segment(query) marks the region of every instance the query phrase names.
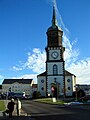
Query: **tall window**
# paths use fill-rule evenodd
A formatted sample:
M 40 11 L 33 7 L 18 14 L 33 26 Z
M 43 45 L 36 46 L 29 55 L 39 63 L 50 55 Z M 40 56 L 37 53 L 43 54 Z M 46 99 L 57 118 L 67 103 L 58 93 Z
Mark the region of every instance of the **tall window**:
M 53 66 L 53 73 L 54 75 L 58 74 L 58 68 L 56 64 L 54 65 Z

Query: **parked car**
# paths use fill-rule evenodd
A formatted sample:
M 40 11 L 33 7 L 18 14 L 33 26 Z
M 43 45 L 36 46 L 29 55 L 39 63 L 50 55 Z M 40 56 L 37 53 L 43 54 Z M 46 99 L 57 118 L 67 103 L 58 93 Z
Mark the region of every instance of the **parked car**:
M 12 92 L 8 94 L 8 98 L 11 99 L 12 98 L 17 99 L 18 98 L 22 99 L 26 99 L 25 94 L 26 93 L 16 93 Z
M 7 94 L 3 93 L 1 95 L 1 99 L 6 99 Z
M 86 96 L 80 98 L 81 101 L 86 101 L 90 100 L 90 95 L 86 95 Z
M 8 95 L 8 99 L 9 99 L 13 98 L 14 94 L 14 92 L 9 92 Z

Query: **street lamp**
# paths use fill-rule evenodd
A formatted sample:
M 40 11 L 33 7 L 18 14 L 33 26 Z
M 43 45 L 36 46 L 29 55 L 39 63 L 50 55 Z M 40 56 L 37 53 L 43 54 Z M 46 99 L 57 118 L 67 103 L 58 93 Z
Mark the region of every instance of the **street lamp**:
M 78 92 L 78 87 L 79 86 L 75 85 L 75 89 L 76 97 L 76 103 L 78 101 L 77 90 Z

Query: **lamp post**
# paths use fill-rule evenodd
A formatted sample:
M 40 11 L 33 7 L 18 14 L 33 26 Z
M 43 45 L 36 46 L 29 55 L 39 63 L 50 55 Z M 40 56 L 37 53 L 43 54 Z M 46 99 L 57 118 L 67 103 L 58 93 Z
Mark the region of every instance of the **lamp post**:
M 76 97 L 76 103 L 78 100 L 77 91 L 78 87 L 79 86 L 75 85 Z

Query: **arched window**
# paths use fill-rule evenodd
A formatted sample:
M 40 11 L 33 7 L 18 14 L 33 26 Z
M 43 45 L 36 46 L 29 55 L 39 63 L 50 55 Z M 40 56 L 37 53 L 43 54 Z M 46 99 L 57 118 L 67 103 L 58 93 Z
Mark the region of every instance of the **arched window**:
M 44 87 L 42 87 L 41 89 L 43 92 L 44 88 Z
M 68 90 L 70 90 L 70 87 L 68 87 Z
M 53 66 L 53 73 L 54 75 L 58 74 L 58 68 L 56 64 L 54 65 Z

